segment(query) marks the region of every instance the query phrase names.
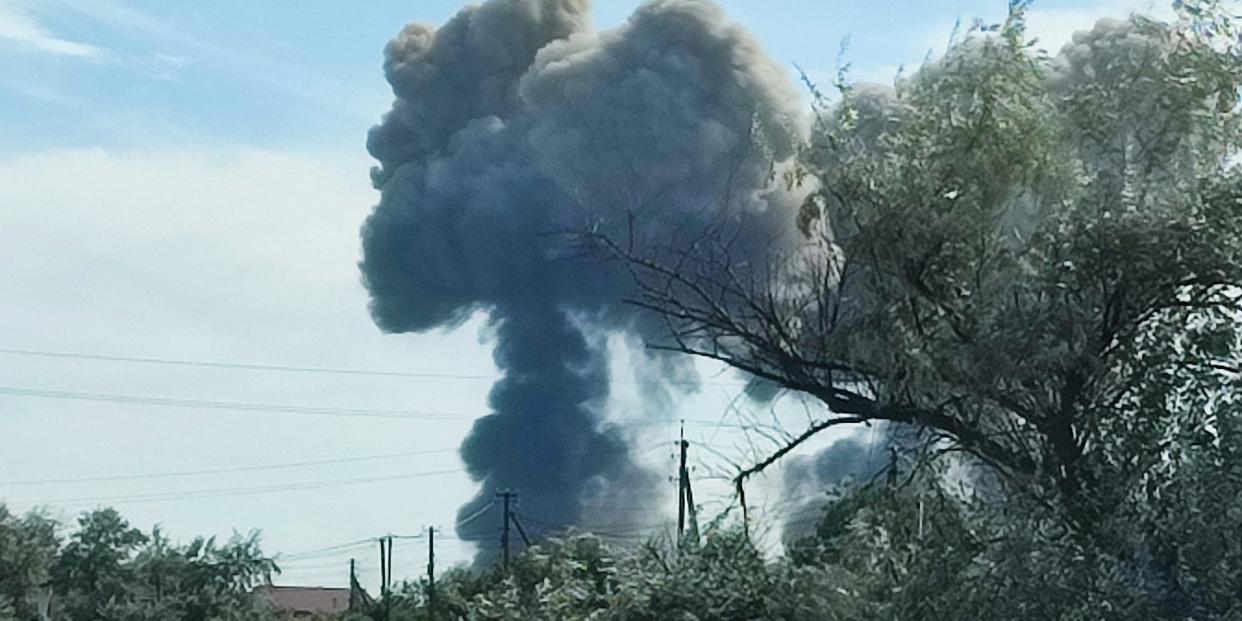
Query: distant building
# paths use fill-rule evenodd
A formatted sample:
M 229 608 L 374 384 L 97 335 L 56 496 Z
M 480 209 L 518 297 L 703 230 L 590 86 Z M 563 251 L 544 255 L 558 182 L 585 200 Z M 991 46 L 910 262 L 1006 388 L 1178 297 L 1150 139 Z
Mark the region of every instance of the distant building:
M 299 587 L 291 586 L 267 586 L 259 590 L 260 594 L 278 611 L 293 618 L 308 618 L 317 614 L 346 612 L 350 609 L 351 589 L 346 588 Z

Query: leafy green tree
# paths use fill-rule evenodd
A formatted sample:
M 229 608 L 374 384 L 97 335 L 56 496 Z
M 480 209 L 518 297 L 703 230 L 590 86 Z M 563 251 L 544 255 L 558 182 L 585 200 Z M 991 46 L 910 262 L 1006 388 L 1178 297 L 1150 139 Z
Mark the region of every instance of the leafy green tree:
M 479 573 L 456 569 L 437 579 L 437 604 L 434 614 L 428 607 L 423 584 L 411 583 L 396 594 L 390 608 L 392 621 L 420 621 L 433 619 L 506 620 L 538 620 L 651 621 L 673 619 L 695 619 L 705 621 L 855 619 L 847 613 L 854 604 L 846 591 L 836 588 L 846 576 L 834 576 L 835 568 L 767 560 L 740 531 L 710 529 L 699 544 L 686 544 L 678 547 L 657 541 L 634 547 L 615 547 L 589 535 L 576 535 L 542 544 L 514 558 L 508 571 L 495 569 Z M 383 620 L 389 611 L 381 604 L 368 617 Z
M 669 320 L 670 349 L 710 358 L 824 403 L 828 416 L 738 477 L 739 484 L 815 433 L 833 426 L 884 420 L 926 429 L 939 446 L 987 467 L 1015 491 L 1055 507 L 1071 527 L 1087 534 L 1132 496 L 1133 474 L 1161 463 L 1160 434 L 1208 426 L 1210 413 L 1179 395 L 1225 393 L 1238 373 L 1236 318 L 1242 282 L 1242 176 L 1237 165 L 1242 49 L 1229 11 L 1207 1 L 1183 3 L 1179 22 L 1167 24 L 1139 17 L 1102 21 L 1055 57 L 1040 51 L 1024 34 L 1025 4 L 1017 1 L 1007 22 L 973 33 L 891 89 L 857 88 L 842 79 L 836 101 L 821 104 L 816 134 L 791 182 L 815 188 L 797 220 L 805 239 L 798 247 L 737 260 L 725 229 L 688 247 L 671 240 L 607 245 L 636 273 L 644 306 Z
M 279 571 L 274 562 L 262 554 L 256 532 L 244 537 L 236 535 L 223 545 L 218 545 L 214 538 L 196 538 L 186 546 L 175 546 L 156 528 L 144 548 L 139 551 L 130 563 L 132 578 L 123 599 L 112 601 L 106 608 L 106 618 L 118 621 L 153 621 L 160 620 L 193 621 L 224 620 L 249 621 L 270 618 L 270 610 L 253 594 L 256 587 L 269 584 L 273 573 Z
M 70 538 L 69 542 L 61 551 L 51 573 L 58 608 L 69 618 L 78 621 L 106 620 L 104 613 L 108 606 L 124 601 L 134 577 L 130 561 L 134 552 L 149 540 L 139 529 L 133 528 L 115 509 L 105 508 L 83 514 L 78 521 L 78 529 Z
M 12 515 L 5 506 L 0 505 L 0 619 L 7 621 L 32 621 L 39 618 L 38 602 L 46 583 L 59 546 L 55 522 L 40 513 L 33 512 L 20 516 Z
M 254 594 L 257 586 L 270 584 L 271 576 L 279 570 L 274 561 L 262 554 L 257 532 L 245 537 L 236 535 L 222 545 L 213 538 L 197 538 L 185 545 L 174 545 L 158 527 L 149 535 L 132 526 L 112 508 L 85 513 L 78 519 L 78 527 L 51 566 L 51 583 L 54 588 L 56 618 L 77 621 L 259 621 L 271 618 L 273 612 Z
M 635 273 L 644 306 L 668 320 L 670 349 L 709 358 L 823 403 L 826 415 L 768 457 L 737 474 L 738 487 L 804 441 L 829 427 L 887 421 L 923 430 L 934 454 L 955 455 L 1003 492 L 981 503 L 940 493 L 940 482 L 917 487 L 942 503 L 937 530 L 911 541 L 911 499 L 893 490 L 859 493 L 832 505 L 816 539 L 793 554 L 796 561 L 840 574 L 857 618 L 1156 619 L 1226 619 L 1238 616 L 1242 484 L 1237 473 L 1239 415 L 1234 399 L 1242 369 L 1242 172 L 1238 164 L 1241 143 L 1242 39 L 1230 9 L 1217 1 L 1182 2 L 1173 24 L 1148 19 L 1102 20 L 1055 56 L 1043 52 L 1024 32 L 1025 2 L 1014 2 L 1007 22 L 977 29 L 951 45 L 944 56 L 888 87 L 854 86 L 842 75 L 832 99 L 819 93 L 815 134 L 790 182 L 812 190 L 797 219 L 802 242 L 738 259 L 732 222 L 686 246 L 675 239 L 603 244 Z

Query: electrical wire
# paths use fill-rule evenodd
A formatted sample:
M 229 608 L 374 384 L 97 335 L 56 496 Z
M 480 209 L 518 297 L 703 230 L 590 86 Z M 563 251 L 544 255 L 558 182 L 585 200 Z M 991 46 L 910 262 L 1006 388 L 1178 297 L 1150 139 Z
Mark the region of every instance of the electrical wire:
M 496 376 L 461 374 L 409 372 L 385 370 L 374 370 L 328 367 L 318 367 L 183 359 L 96 354 L 77 352 L 60 352 L 4 347 L 0 347 L 0 354 L 20 356 L 88 360 L 194 367 L 286 372 L 343 375 L 390 377 L 428 379 L 478 380 L 496 380 Z
M 288 469 L 313 466 L 374 461 L 412 456 L 456 452 L 456 448 L 447 448 L 366 456 L 268 464 L 170 472 L 116 475 L 74 478 L 26 480 L 0 482 L 0 486 L 14 487 L 20 486 L 66 484 L 140 480 L 197 476 L 218 474 Z
M 496 505 L 496 501 L 494 500 L 485 505 L 475 512 L 468 516 L 457 521 L 455 527 L 459 528 L 472 522 L 479 518 Z
M 465 472 L 462 468 L 424 472 L 334 480 L 237 488 L 221 488 L 183 492 L 171 492 L 140 494 L 117 496 L 98 496 L 50 500 L 24 504 L 37 506 L 91 503 L 99 502 L 114 503 L 145 502 L 175 500 L 188 500 L 261 494 L 322 488 L 408 479 Z
M 41 398 L 105 402 L 145 405 L 244 411 L 256 411 L 338 416 L 432 420 L 473 420 L 471 416 L 458 413 L 441 413 L 416 411 L 359 409 L 313 406 L 236 402 L 129 395 L 52 390 L 0 386 L 0 394 Z
M 310 558 L 325 553 L 333 553 L 344 550 L 349 550 L 371 545 L 375 542 L 375 538 L 367 538 L 335 545 L 298 552 L 287 555 L 277 555 L 277 560 L 292 560 L 302 558 Z
M 19 356 L 85 360 L 192 367 L 302 373 L 446 380 L 496 381 L 500 377 L 493 375 L 395 371 L 336 367 L 321 367 L 186 359 L 54 351 L 9 347 L 0 347 L 0 354 Z M 690 380 L 664 380 L 670 385 L 713 385 L 746 386 L 746 381 Z
M 408 410 L 363 409 L 271 403 L 257 403 L 178 398 L 171 397 L 130 395 L 0 386 L 0 395 L 95 402 L 121 403 L 151 406 L 225 410 L 252 412 L 264 412 L 373 418 L 428 420 L 473 420 L 490 414 L 478 414 Z M 619 419 L 602 418 L 598 422 L 604 426 L 610 425 L 629 426 L 652 426 L 684 424 L 688 426 L 719 426 L 716 421 L 687 419 L 683 421 L 671 420 Z M 723 425 L 743 429 L 750 427 L 746 425 Z

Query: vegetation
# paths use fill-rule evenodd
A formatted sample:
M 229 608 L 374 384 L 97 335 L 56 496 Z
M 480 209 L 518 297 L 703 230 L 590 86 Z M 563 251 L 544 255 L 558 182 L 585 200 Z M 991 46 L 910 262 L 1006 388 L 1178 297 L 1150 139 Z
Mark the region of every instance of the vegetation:
M 1173 435 L 1222 430 L 1217 415 L 1239 374 L 1237 316 L 1242 288 L 1242 176 L 1237 165 L 1242 48 L 1228 12 L 1206 3 L 1184 3 L 1181 22 L 1171 25 L 1142 18 L 1102 22 L 1055 58 L 1040 51 L 1024 34 L 1024 4 L 1015 2 L 1008 22 L 973 33 L 891 90 L 853 87 L 842 79 L 835 104 L 821 97 L 816 135 L 789 182 L 814 188 L 798 219 L 804 238 L 757 258 L 736 258 L 737 223 L 727 222 L 687 243 L 676 235 L 637 246 L 609 244 L 636 274 L 646 307 L 668 320 L 671 339 L 666 348 L 723 362 L 752 376 L 821 401 L 830 416 L 777 450 L 774 458 L 824 428 L 881 421 L 916 427 L 931 433 L 942 449 L 963 454 L 1011 486 L 1056 507 L 1075 529 L 1090 530 L 1142 486 L 1145 472 L 1170 462 L 1162 447 Z M 738 474 L 739 483 L 773 462 L 770 458 Z
M 51 607 L 52 619 L 76 621 L 258 621 L 271 618 L 271 613 L 254 594 L 255 587 L 269 583 L 271 575 L 278 569 L 272 560 L 263 556 L 255 533 L 247 537 L 235 536 L 222 546 L 213 539 L 196 539 L 184 546 L 173 545 L 158 528 L 148 534 L 130 526 L 114 509 L 101 509 L 83 514 L 67 543 L 58 538 L 59 525 L 38 512 L 15 517 L 0 504 L 0 621 L 37 621 Z
M 1198 448 L 1193 466 L 1159 483 L 1161 489 L 1140 512 L 1116 516 L 1103 536 L 1082 537 L 1064 527 L 1051 507 L 1019 497 L 998 502 L 945 491 L 942 473 L 927 471 L 904 483 L 843 488 L 827 506 L 815 532 L 773 560 L 754 548 L 740 530 L 714 528 L 700 542 L 615 548 L 587 534 L 546 543 L 519 557 L 508 572 L 496 569 L 480 574 L 457 570 L 437 581 L 436 608 L 429 608 L 426 582 L 407 584 L 387 603 L 350 621 L 460 619 L 483 620 L 841 620 L 1008 619 L 1021 620 L 1242 619 L 1242 546 L 1237 535 L 1242 512 L 1242 470 L 1222 468 L 1222 462 L 1242 446 Z
M 1242 620 L 1242 337 L 1237 326 L 1242 283 L 1242 175 L 1238 168 L 1242 46 L 1230 14 L 1212 2 L 1184 2 L 1175 25 L 1143 19 L 1102 23 L 1054 58 L 1026 38 L 1020 2 L 1006 23 L 977 29 L 891 90 L 856 87 L 842 77 L 832 102 L 820 95 L 815 135 L 787 182 L 811 191 L 798 220 L 804 239 L 765 263 L 733 261 L 727 227 L 688 246 L 675 237 L 604 245 L 636 274 L 645 307 L 669 320 L 670 349 L 721 361 L 757 378 L 822 401 L 828 416 L 737 477 L 739 488 L 799 443 L 831 426 L 880 422 L 907 426 L 925 434 L 906 472 L 889 483 L 832 489 L 815 532 L 777 558 L 754 547 L 742 527 L 716 526 L 698 540 L 617 548 L 587 534 L 547 542 L 516 558 L 509 570 L 454 570 L 437 581 L 434 601 L 427 583 L 412 583 L 350 619 L 591 620 L 1167 619 Z M 136 531 L 111 509 L 87 513 L 63 544 L 54 523 L 38 513 L 17 517 L 0 508 L 0 620 L 37 620 L 37 598 L 50 587 L 63 620 L 260 619 L 267 614 L 250 593 L 277 569 L 251 538 L 174 545 L 159 532 Z

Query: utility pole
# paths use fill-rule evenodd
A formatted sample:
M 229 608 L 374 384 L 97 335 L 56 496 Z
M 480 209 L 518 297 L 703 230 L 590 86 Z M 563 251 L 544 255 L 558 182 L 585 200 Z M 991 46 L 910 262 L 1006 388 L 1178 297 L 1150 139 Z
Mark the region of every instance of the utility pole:
M 365 592 L 362 588 L 357 578 L 355 559 L 350 558 L 350 584 L 349 611 L 356 612 L 365 609 L 368 602 L 368 598 Z
M 380 594 L 381 598 L 386 597 L 387 587 L 387 573 L 388 575 L 387 555 L 385 547 L 385 541 L 382 536 L 378 541 L 380 557 Z
M 683 538 L 686 532 L 686 519 L 688 513 L 689 521 L 689 532 L 691 536 L 697 539 L 698 535 L 697 512 L 693 497 L 692 485 L 687 464 L 689 442 L 685 439 L 683 422 L 679 443 L 680 451 L 680 461 L 678 479 L 679 510 L 678 515 L 678 537 L 679 541 Z
M 743 518 L 742 523 L 745 538 L 749 541 L 749 519 L 748 508 L 745 493 L 744 481 L 741 477 L 735 478 L 736 491 L 741 509 Z
M 511 499 L 516 498 L 517 494 L 510 491 L 506 491 L 495 494 L 503 499 L 503 523 L 502 528 L 501 541 L 503 564 L 503 568 L 507 570 L 509 565 L 510 555 L 510 550 L 509 543 L 510 537 L 511 509 Z
M 389 621 L 391 609 L 391 588 L 393 573 L 393 541 L 394 537 L 391 534 L 387 536 L 387 548 L 388 570 L 387 574 L 388 586 L 388 593 L 389 597 L 386 598 L 385 609 L 385 621 Z
M 684 494 L 688 513 L 689 523 L 689 533 L 691 537 L 697 541 L 699 537 L 699 530 L 697 518 L 697 509 L 695 505 L 692 489 L 692 482 L 687 468 L 684 477 L 685 481 Z M 688 442 L 683 442 L 683 452 L 688 446 Z
M 435 578 L 435 527 L 428 527 L 428 536 L 429 548 L 427 569 L 428 581 L 428 609 L 431 617 L 435 618 L 435 597 L 436 593 Z
M 686 498 L 687 474 L 686 466 L 688 443 L 685 439 L 684 434 L 684 420 L 681 427 L 679 443 L 680 451 L 680 463 L 678 477 L 678 541 L 680 541 L 684 533 L 685 527 L 686 507 Z
M 380 554 L 380 564 L 381 572 L 380 587 L 381 597 L 384 602 L 384 615 L 385 621 L 389 618 L 391 603 L 390 593 L 391 587 L 393 568 L 393 557 L 392 550 L 394 537 L 389 535 L 378 539 Z

